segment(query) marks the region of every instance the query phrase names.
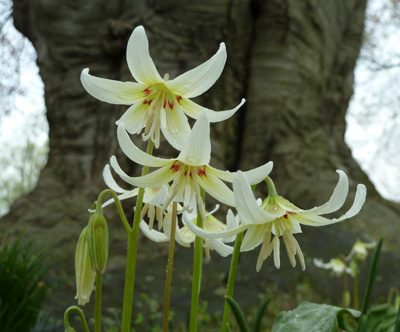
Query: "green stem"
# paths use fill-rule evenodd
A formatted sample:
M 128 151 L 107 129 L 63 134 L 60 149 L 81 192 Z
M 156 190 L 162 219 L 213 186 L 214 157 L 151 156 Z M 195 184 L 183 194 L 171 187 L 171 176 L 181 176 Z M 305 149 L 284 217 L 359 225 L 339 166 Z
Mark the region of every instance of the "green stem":
M 172 220 L 170 238 L 169 252 L 167 268 L 167 274 L 166 278 L 165 291 L 163 321 L 163 332 L 168 332 L 169 322 L 170 295 L 172 278 L 172 274 L 174 255 L 175 240 L 177 212 L 177 202 L 173 202 Z
M 395 325 L 394 332 L 400 332 L 400 305 L 399 307 L 396 319 Z
M 189 332 L 197 332 L 197 324 L 198 304 L 200 291 L 202 272 L 203 245 L 203 239 L 197 236 L 195 238 L 194 250 L 193 273 L 192 289 L 191 308 L 189 328 Z M 203 227 L 203 220 L 199 209 L 198 208 L 197 217 L 197 226 L 201 228 Z M 205 190 L 201 189 L 201 196 L 204 202 L 204 191 Z
M 353 285 L 353 296 L 354 308 L 355 310 L 359 310 L 359 275 L 358 270 L 354 278 Z
M 65 329 L 70 328 L 69 319 L 69 314 L 73 311 L 77 311 L 80 317 L 82 325 L 84 332 L 90 332 L 89 328 L 86 321 L 84 314 L 82 309 L 76 306 L 71 306 L 65 311 L 64 318 L 64 323 Z
M 373 256 L 368 278 L 367 287 L 365 292 L 361 311 L 361 315 L 358 321 L 356 332 L 360 332 L 365 331 L 368 324 L 368 318 L 367 313 L 369 305 L 372 292 L 372 288 L 374 283 L 377 265 L 379 256 L 383 241 L 383 238 L 381 237 L 377 245 Z
M 123 224 L 128 234 L 131 230 L 131 228 L 122 208 L 120 201 L 118 197 L 115 192 L 110 189 L 105 189 L 107 190 L 102 191 L 99 196 L 97 201 L 98 205 L 102 206 L 102 201 L 105 195 L 109 194 L 113 197 L 118 213 Z
M 128 238 L 127 259 L 125 281 L 124 296 L 122 316 L 121 332 L 129 332 L 130 330 L 132 312 L 135 275 L 136 266 L 137 246 L 139 230 L 139 226 L 142 208 L 144 192 L 144 188 L 139 188 L 139 192 L 137 198 L 136 207 L 132 229 L 128 233 Z M 147 153 L 151 155 L 153 150 L 154 143 L 149 139 L 147 149 Z M 149 166 L 144 166 L 142 172 L 142 176 L 148 174 L 149 170 Z
M 101 313 L 102 293 L 102 274 L 98 274 L 96 277 L 96 281 L 95 300 L 95 332 L 101 332 L 101 318 L 102 314 Z
M 372 290 L 373 285 L 375 277 L 376 270 L 379 256 L 383 240 L 383 238 L 381 238 L 376 247 L 375 250 L 370 269 L 368 278 L 367 287 L 364 297 L 362 307 L 362 311 L 361 309 L 362 314 L 366 314 L 368 309 Z
M 224 308 L 223 320 L 222 327 L 222 332 L 227 332 L 229 327 L 229 322 L 231 310 L 231 307 L 228 302 L 227 297 L 233 298 L 234 285 L 235 281 L 240 252 L 240 248 L 242 243 L 243 237 L 243 231 L 237 235 L 232 256 L 227 285 L 226 292 Z

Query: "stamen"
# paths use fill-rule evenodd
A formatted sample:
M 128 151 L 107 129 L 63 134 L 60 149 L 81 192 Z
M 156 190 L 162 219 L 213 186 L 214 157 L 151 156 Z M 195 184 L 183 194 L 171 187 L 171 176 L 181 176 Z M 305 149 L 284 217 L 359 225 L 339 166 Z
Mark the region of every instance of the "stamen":
M 271 239 L 271 232 L 270 230 L 264 233 L 263 242 L 260 252 L 260 253 L 262 256 L 263 260 L 264 260 L 269 256 L 270 252 L 270 247 L 273 248 L 271 245 L 270 241 Z
M 262 266 L 264 260 L 262 256 L 262 249 L 261 249 L 258 256 L 256 267 L 256 272 L 259 272 Z
M 272 242 L 273 242 L 274 252 L 274 264 L 277 269 L 281 268 L 280 267 L 280 247 L 279 236 L 275 236 Z
M 180 182 L 181 182 L 181 178 L 182 177 L 178 176 L 173 180 L 173 182 L 169 190 L 169 194 L 168 197 L 162 207 L 162 209 L 160 213 L 163 214 L 166 210 L 169 205 L 172 201 L 173 199 L 176 195 L 178 191 Z M 175 164 L 174 162 L 173 166 Z M 172 169 L 172 166 L 171 167 Z M 179 167 L 180 169 L 180 166 Z
M 299 260 L 301 264 L 302 268 L 303 272 L 304 271 L 306 267 L 305 266 L 305 262 L 303 254 L 301 249 L 297 241 L 293 235 L 292 233 L 293 241 L 296 247 L 296 251 L 299 257 Z
M 153 229 L 154 222 L 155 216 L 155 207 L 153 206 L 152 205 L 149 209 L 148 213 L 149 219 L 149 228 L 152 229 Z
M 146 215 L 146 213 L 149 207 L 149 204 L 147 203 L 145 203 L 142 210 L 141 215 L 141 220 L 143 220 L 145 215 Z
M 210 255 L 211 244 L 210 243 L 208 240 L 204 240 L 204 247 L 203 245 L 205 253 L 207 259 L 210 259 L 211 258 Z
M 164 107 L 162 107 L 160 112 L 161 114 L 161 124 L 162 128 L 166 128 L 167 124 L 166 121 L 167 123 L 166 118 L 166 112 Z
M 290 263 L 294 268 L 296 265 L 296 261 L 294 256 L 295 256 L 296 251 L 293 252 L 293 245 L 291 242 L 291 240 L 286 231 L 283 234 L 283 238 L 286 249 Z
M 195 198 L 196 198 L 198 208 L 202 217 L 203 221 L 206 221 L 205 207 L 200 191 L 200 187 L 198 183 L 194 183 Z

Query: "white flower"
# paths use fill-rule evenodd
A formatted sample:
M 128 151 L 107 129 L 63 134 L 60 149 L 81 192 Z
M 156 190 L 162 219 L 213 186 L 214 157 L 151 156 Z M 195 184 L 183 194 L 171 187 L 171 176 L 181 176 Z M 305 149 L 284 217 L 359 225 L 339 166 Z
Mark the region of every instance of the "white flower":
M 200 192 L 200 188 L 219 201 L 230 206 L 234 206 L 234 194 L 223 181 L 232 182 L 236 173 L 226 171 L 222 171 L 209 166 L 211 156 L 210 125 L 207 114 L 203 113 L 196 122 L 190 135 L 180 153 L 176 159 L 166 159 L 155 157 L 144 152 L 134 145 L 124 127 L 123 123 L 119 123 L 118 128 L 118 138 L 120 146 L 124 153 L 133 161 L 139 164 L 151 167 L 157 167 L 160 168 L 144 176 L 138 177 L 130 177 L 121 169 L 114 155 L 110 161 L 111 166 L 120 177 L 129 184 L 140 187 L 158 187 L 171 182 L 164 210 L 172 200 L 182 202 L 185 209 L 190 210 L 192 202 L 195 201 L 202 214 L 203 219 L 205 219 L 205 210 L 203 201 Z M 254 184 L 259 183 L 271 172 L 273 164 L 270 162 L 257 168 L 243 173 L 246 177 L 249 183 Z
M 321 206 L 306 210 L 300 209 L 276 193 L 275 186 L 270 178 L 265 179 L 268 185 L 269 194 L 260 207 L 245 176 L 239 170 L 233 181 L 236 206 L 241 221 L 239 228 L 219 233 L 209 233 L 197 227 L 191 223 L 186 223 L 196 235 L 206 238 L 215 238 L 229 236 L 247 230 L 242 242 L 241 251 L 248 251 L 262 244 L 257 263 L 256 270 L 260 270 L 264 260 L 274 251 L 274 263 L 276 267 L 280 268 L 280 246 L 279 237 L 282 236 L 285 244 L 288 256 L 292 266 L 296 265 L 295 255 L 298 254 L 302 269 L 306 269 L 303 255 L 299 245 L 293 235 L 301 232 L 300 224 L 318 227 L 336 223 L 352 217 L 358 213 L 365 201 L 366 195 L 366 187 L 361 184 L 357 185 L 357 190 L 353 205 L 345 214 L 338 218 L 329 219 L 319 216 L 337 211 L 344 204 L 348 191 L 348 180 L 346 174 L 338 169 L 339 181 L 329 201 Z M 271 234 L 275 235 L 271 242 Z
M 375 247 L 376 246 L 376 242 L 374 242 L 366 243 L 359 240 L 357 240 L 346 259 L 349 260 L 355 257 L 360 260 L 363 261 L 367 258 L 368 254 L 368 253 L 367 249 L 371 249 Z
M 203 64 L 171 80 L 167 73 L 163 79 L 159 74 L 149 53 L 149 44 L 143 27 L 139 26 L 133 32 L 128 42 L 127 49 L 127 61 L 129 69 L 137 82 L 123 82 L 95 77 L 89 74 L 89 69 L 83 69 L 81 76 L 81 82 L 88 93 L 99 100 L 114 104 L 132 105 L 125 113 L 117 123 L 123 123 L 127 131 L 132 134 L 144 132 L 143 138 L 146 140 L 151 139 L 158 149 L 160 138 L 160 129 L 171 146 L 180 150 L 190 134 L 190 128 L 186 115 L 196 120 L 203 111 L 208 110 L 210 122 L 219 122 L 231 117 L 245 101 L 244 98 L 235 109 L 219 112 L 209 110 L 195 103 L 189 99 L 200 95 L 209 89 L 220 76 L 226 61 L 226 53 L 225 44 L 221 43 L 219 49 L 215 55 Z
M 321 259 L 314 258 L 313 261 L 315 266 L 325 269 L 330 270 L 332 270 L 332 274 L 339 277 L 343 275 L 345 273 L 352 274 L 352 270 L 348 267 L 346 265 L 341 258 L 332 258 L 328 263 L 324 263 Z

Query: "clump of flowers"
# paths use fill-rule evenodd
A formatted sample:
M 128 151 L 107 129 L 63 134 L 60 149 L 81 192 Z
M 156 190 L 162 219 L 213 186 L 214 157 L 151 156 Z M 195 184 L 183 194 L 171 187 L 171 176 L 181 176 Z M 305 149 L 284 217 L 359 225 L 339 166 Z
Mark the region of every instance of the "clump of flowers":
M 144 167 L 141 176 L 131 177 L 120 166 L 115 156 L 111 157 L 103 172 L 105 183 L 110 188 L 101 193 L 95 203 L 90 220 L 79 239 L 76 253 L 77 297 L 79 306 L 89 301 L 92 288 L 96 287 L 95 332 L 101 332 L 101 283 L 108 256 L 108 227 L 102 209 L 114 203 L 127 234 L 127 255 L 125 289 L 122 313 L 121 332 L 130 332 L 135 278 L 136 258 L 139 230 L 155 242 L 170 242 L 165 294 L 163 332 L 168 330 L 169 304 L 175 241 L 185 247 L 194 247 L 191 311 L 189 331 L 197 331 L 197 313 L 201 281 L 203 251 L 208 258 L 212 249 L 224 257 L 232 254 L 231 268 L 226 292 L 227 298 L 232 296 L 238 258 L 241 251 L 250 251 L 261 245 L 256 270 L 260 270 L 265 260 L 272 254 L 275 267 L 280 268 L 280 240 L 283 240 L 290 263 L 295 268 L 297 258 L 305 271 L 305 261 L 302 250 L 294 235 L 302 232 L 301 225 L 318 227 L 340 222 L 356 215 L 364 204 L 366 196 L 366 187 L 358 184 L 352 207 L 340 217 L 329 219 L 321 216 L 332 213 L 343 207 L 348 191 L 348 180 L 344 171 L 338 170 L 339 180 L 329 201 L 322 205 L 311 209 L 301 209 L 278 194 L 273 181 L 269 176 L 274 163 L 268 162 L 252 170 L 231 172 L 210 167 L 211 154 L 210 123 L 226 120 L 234 114 L 244 102 L 230 110 L 217 112 L 203 107 L 190 100 L 208 90 L 220 76 L 226 60 L 225 44 L 221 43 L 218 52 L 203 64 L 173 79 L 167 74 L 160 76 L 150 55 L 148 41 L 144 29 L 141 25 L 133 31 L 127 46 L 127 60 L 129 69 L 136 82 L 123 82 L 92 76 L 87 68 L 82 71 L 81 81 L 88 93 L 101 101 L 130 106 L 117 122 L 117 136 L 121 150 L 133 162 Z M 216 218 L 206 206 L 205 194 L 234 209 L 228 211 L 225 222 Z M 153 148 L 160 148 L 162 134 L 170 145 L 179 151 L 175 158 L 168 159 L 152 156 Z M 119 201 L 136 198 L 135 214 L 132 226 L 127 220 Z M 268 188 L 268 195 L 262 199 L 256 199 L 251 188 L 264 181 Z M 144 152 L 134 144 L 130 134 L 142 134 L 143 140 L 147 142 L 147 148 Z M 224 330 L 229 327 L 230 308 L 226 301 L 222 325 Z M 124 189 L 115 182 L 112 171 L 132 187 Z M 361 258 L 362 252 L 360 244 L 349 256 Z M 338 271 L 338 262 L 333 261 L 328 264 L 318 263 L 322 267 L 331 266 Z M 191 129 L 187 116 L 197 120 Z M 77 309 L 85 327 L 86 322 L 81 309 Z M 66 330 L 71 329 L 66 313 Z M 111 195 L 111 199 L 103 202 L 105 195 Z

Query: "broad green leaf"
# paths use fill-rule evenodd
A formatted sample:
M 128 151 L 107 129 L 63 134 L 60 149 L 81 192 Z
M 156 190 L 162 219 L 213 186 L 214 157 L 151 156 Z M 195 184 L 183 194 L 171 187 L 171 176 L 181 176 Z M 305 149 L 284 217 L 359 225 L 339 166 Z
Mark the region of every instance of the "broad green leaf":
M 346 309 L 324 304 L 318 304 L 307 302 L 303 302 L 295 310 L 280 313 L 277 317 L 271 332 L 291 332 L 295 331 L 300 332 L 337 332 L 339 327 L 338 316 L 345 314 L 349 314 L 356 318 L 360 317 L 360 312 L 352 309 Z

